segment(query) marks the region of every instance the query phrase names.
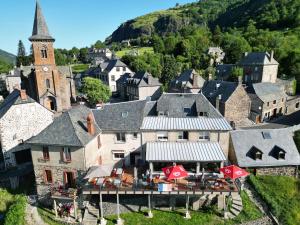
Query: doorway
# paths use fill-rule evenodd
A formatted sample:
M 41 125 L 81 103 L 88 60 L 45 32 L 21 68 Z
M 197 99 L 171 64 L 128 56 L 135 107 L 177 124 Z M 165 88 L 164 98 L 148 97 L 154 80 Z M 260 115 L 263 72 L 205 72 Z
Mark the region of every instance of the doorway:
M 64 172 L 64 180 L 65 188 L 74 188 L 76 187 L 75 182 L 75 177 L 73 172 Z

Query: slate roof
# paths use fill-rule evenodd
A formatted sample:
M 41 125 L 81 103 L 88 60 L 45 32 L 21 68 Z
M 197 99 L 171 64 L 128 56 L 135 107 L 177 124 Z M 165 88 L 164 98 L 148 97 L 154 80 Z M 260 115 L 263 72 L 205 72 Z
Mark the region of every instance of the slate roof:
M 60 116 L 55 119 L 52 124 L 51 124 L 40 133 L 36 136 L 28 140 L 28 143 L 32 144 L 43 145 L 69 146 L 79 147 L 83 147 L 93 139 L 101 131 L 95 123 L 95 131 L 96 129 L 95 135 L 90 135 L 87 130 L 87 122 L 86 124 L 87 117 L 91 111 L 90 109 L 83 105 L 79 105 L 64 113 Z
M 125 85 L 127 82 L 128 78 L 132 77 L 134 75 L 130 73 L 125 73 L 124 75 L 120 76 L 120 77 L 116 82 L 117 84 L 121 84 Z
M 35 103 L 36 101 L 31 98 L 27 95 L 27 99 L 26 100 L 22 100 L 20 96 L 20 90 L 16 89 L 15 89 L 6 97 L 0 106 L 0 118 L 2 118 L 6 113 L 13 105 L 24 104 L 31 103 Z
M 192 161 L 197 162 L 209 162 L 213 161 L 217 162 L 226 160 L 226 158 L 219 143 L 215 142 L 153 142 L 149 143 L 146 143 L 146 161 L 161 161 L 172 162 L 176 161 L 185 162 L 183 161 L 190 162 Z
M 158 99 L 157 104 L 157 111 L 162 112 L 168 112 L 168 116 L 171 117 L 177 117 L 198 116 L 199 111 L 200 112 L 206 112 L 208 113 L 208 117 L 215 118 L 222 118 L 221 114 L 216 110 L 206 98 L 203 94 L 199 93 L 198 94 L 184 93 L 165 93 Z M 191 112 L 187 114 L 184 112 L 184 108 L 189 108 Z
M 220 81 L 214 80 L 210 80 L 212 81 L 207 81 L 202 89 L 202 91 L 203 95 L 213 102 L 215 102 L 217 97 L 219 97 L 220 94 L 221 96 L 221 97 L 220 101 L 225 103 L 233 93 L 236 89 L 238 87 L 238 83 L 234 82 Z
M 108 64 L 107 65 L 106 68 L 104 70 L 108 72 L 109 72 L 115 67 L 127 67 L 127 65 L 120 60 L 118 59 L 112 59 L 107 62 L 102 63 L 104 64 L 102 65 L 106 65 L 106 63 Z
M 267 52 L 250 52 L 239 61 L 238 64 L 243 65 L 278 65 L 279 63 L 274 58 L 271 58 L 271 55 Z
M 232 68 L 236 66 L 233 64 L 218 64 L 216 67 L 216 76 L 218 80 L 226 80 L 230 78 L 232 69 L 234 69 Z
M 101 63 L 97 66 L 95 67 L 91 67 L 83 73 L 86 75 L 94 77 L 98 75 L 102 72 L 104 71 L 108 73 L 109 72 L 115 67 L 127 67 L 127 65 L 120 60 L 118 59 L 110 59 L 112 60 L 108 60 Z
M 202 88 L 205 82 L 205 79 L 200 76 L 194 69 L 189 69 L 180 74 L 176 79 L 171 82 L 171 87 L 188 88 Z M 195 85 L 194 84 L 194 78 L 196 78 Z
M 32 35 L 29 39 L 30 41 L 39 40 L 47 40 L 54 41 L 54 39 L 50 34 L 45 19 L 43 15 L 40 5 L 38 0 L 36 3 L 36 8 L 35 12 L 34 23 L 33 28 Z
M 238 165 L 242 167 L 256 167 L 279 166 L 296 165 L 300 165 L 300 156 L 296 146 L 294 142 L 292 132 L 288 129 L 258 129 L 256 130 L 239 130 L 231 132 L 231 137 Z M 271 152 L 274 151 L 274 147 L 282 149 L 286 152 L 285 158 L 284 160 L 280 159 L 278 160 Z M 249 154 L 253 148 L 253 147 L 257 149 L 262 152 L 262 160 L 256 160 L 252 158 Z M 269 133 L 271 137 L 270 139 L 264 139 L 263 133 Z
M 146 72 L 143 72 L 142 71 L 135 73 L 132 77 L 128 77 L 127 82 L 128 85 L 131 85 L 139 87 L 157 86 L 161 86 L 162 85 L 159 81 L 158 78 L 154 78 L 150 73 Z
M 143 120 L 144 114 L 144 109 L 147 102 L 146 100 L 140 100 L 138 101 L 125 102 L 119 103 L 107 104 L 102 107 L 102 109 L 92 110 L 96 122 L 103 132 L 104 131 L 138 131 L 140 128 Z
M 251 94 L 255 93 L 259 99 L 260 99 L 264 102 L 268 102 L 279 99 L 286 98 L 287 96 L 283 88 L 276 84 L 272 83 L 265 82 L 263 83 L 257 83 L 253 84 L 248 87 L 247 92 L 249 92 Z

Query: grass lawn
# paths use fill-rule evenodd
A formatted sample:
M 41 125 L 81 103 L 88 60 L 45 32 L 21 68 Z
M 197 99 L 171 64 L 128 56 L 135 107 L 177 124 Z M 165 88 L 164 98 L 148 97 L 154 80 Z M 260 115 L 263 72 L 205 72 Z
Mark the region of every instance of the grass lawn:
M 250 181 L 263 199 L 269 206 L 273 214 L 279 219 L 282 224 L 291 225 L 300 224 L 300 180 L 295 178 L 290 177 L 278 176 L 254 176 L 250 175 Z
M 72 71 L 75 73 L 80 73 L 88 69 L 89 67 L 89 65 L 87 64 L 75 64 L 77 65 L 72 65 Z
M 126 225 L 158 225 L 162 224 L 167 225 L 195 225 L 193 224 L 202 225 L 227 225 L 240 224 L 238 223 L 254 220 L 262 217 L 262 213 L 259 210 L 249 198 L 244 191 L 241 195 L 243 200 L 244 209 L 239 216 L 232 220 L 224 220 L 220 214 L 212 207 L 198 211 L 190 211 L 192 218 L 193 219 L 187 220 L 183 218 L 185 211 L 184 209 L 179 209 L 176 211 L 171 211 L 153 210 L 154 217 L 150 219 L 146 217 L 146 212 L 137 212 L 121 214 L 121 218 L 124 220 Z M 53 212 L 51 210 L 43 208 L 38 208 L 38 211 L 43 220 L 50 225 L 63 225 L 63 223 L 55 221 Z M 106 218 L 108 221 L 108 225 L 113 225 L 116 221 L 116 216 L 109 216 Z
M 127 48 L 120 51 L 118 51 L 117 50 L 116 55 L 121 58 L 123 56 L 129 53 L 134 50 L 138 50 L 139 55 L 142 55 L 146 53 L 153 53 L 153 48 L 151 47 L 142 47 L 140 48 Z

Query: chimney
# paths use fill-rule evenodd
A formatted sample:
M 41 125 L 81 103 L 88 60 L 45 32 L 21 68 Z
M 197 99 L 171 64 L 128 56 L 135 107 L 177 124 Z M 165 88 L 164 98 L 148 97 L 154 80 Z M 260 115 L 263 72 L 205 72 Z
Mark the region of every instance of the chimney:
M 242 85 L 243 81 L 243 76 L 238 76 L 238 85 Z
M 222 95 L 218 95 L 218 97 L 216 99 L 216 108 L 220 113 L 220 100 L 222 99 Z
M 26 101 L 27 99 L 27 97 L 26 90 L 20 90 L 20 94 L 21 100 Z
M 270 54 L 270 62 L 274 57 L 274 51 L 272 50 Z
M 195 73 L 192 74 L 193 78 L 193 87 L 196 88 L 198 87 L 198 75 Z
M 90 113 L 87 118 L 87 128 L 88 132 L 90 135 L 94 135 L 95 134 L 95 130 L 94 119 L 92 113 Z

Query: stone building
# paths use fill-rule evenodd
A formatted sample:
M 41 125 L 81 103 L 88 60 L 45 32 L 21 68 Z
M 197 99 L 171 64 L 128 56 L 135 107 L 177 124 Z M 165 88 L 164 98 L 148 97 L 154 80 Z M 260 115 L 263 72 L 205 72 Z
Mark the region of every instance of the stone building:
M 86 76 L 96 78 L 101 80 L 104 84 L 108 85 L 110 89 L 113 93 L 117 92 L 117 85 L 116 81 L 125 74 L 129 73 L 133 73 L 132 72 L 125 63 L 124 63 L 118 59 L 111 59 L 100 64 L 96 67 L 92 67 L 83 73 L 84 78 Z
M 200 76 L 194 69 L 189 69 L 191 70 L 187 70 L 182 73 L 170 83 L 170 88 L 169 92 L 174 93 L 198 93 L 201 89 L 203 86 L 205 82 L 205 79 Z
M 101 145 L 99 134 L 100 130 L 95 123 L 91 110 L 84 106 L 79 105 L 61 115 L 50 125 L 38 135 L 31 138 L 28 142 L 31 146 L 32 159 L 36 180 L 37 192 L 40 198 L 49 194 L 49 188 L 55 184 L 60 185 L 66 188 L 76 188 L 76 182 L 82 178 L 82 174 L 91 166 L 99 164 L 98 151 L 100 149 Z
M 113 54 L 111 50 L 107 48 L 96 49 L 98 48 L 90 48 L 88 52 L 88 58 L 92 65 L 93 66 L 97 66 L 102 63 L 113 58 Z
M 158 78 L 154 78 L 150 73 L 146 72 L 137 72 L 137 73 L 127 76 L 125 74 L 125 80 L 121 77 L 117 82 L 117 87 L 119 87 L 118 91 L 120 94 L 120 96 L 122 96 L 122 92 L 125 91 L 124 99 L 131 101 L 134 100 L 141 100 L 145 99 L 149 97 L 153 100 L 155 100 L 159 98 L 161 94 L 161 88 L 162 84 L 159 82 Z
M 25 142 L 30 138 L 38 134 L 50 124 L 53 122 L 53 113 L 35 101 L 27 95 L 25 90 L 21 90 L 15 89 L 4 101 L 0 106 L 0 129 L 1 153 L 3 161 L 2 169 L 7 168 L 14 167 L 24 163 L 31 163 L 31 159 L 30 146 Z
M 21 79 L 21 87 L 26 90 L 29 96 L 50 110 L 57 112 L 61 112 L 70 108 L 71 106 L 71 101 L 75 99 L 75 86 L 73 80 L 72 69 L 68 66 L 56 66 L 53 44 L 55 40 L 50 34 L 44 17 L 42 11 L 38 2 L 37 1 L 32 35 L 29 39 L 31 41 L 33 49 L 33 55 L 34 61 L 32 66 L 17 68 L 20 73 Z
M 241 167 L 253 170 L 254 174 L 261 175 L 277 175 L 296 176 L 298 172 L 298 167 L 300 164 L 300 156 L 294 141 L 292 132 L 288 129 L 260 129 L 256 130 L 240 130 L 232 131 L 230 135 L 230 145 L 229 158 L 231 162 Z
M 263 122 L 279 116 L 285 115 L 285 112 L 287 96 L 282 86 L 272 83 L 255 83 L 247 87 L 247 92 L 251 100 L 251 107 L 250 118 L 257 123 Z
M 251 100 L 241 82 L 237 83 L 238 82 L 219 81 L 215 80 L 210 80 L 212 81 L 207 81 L 202 89 L 202 92 L 207 98 L 220 112 L 231 124 L 237 126 L 249 124 L 250 121 L 248 120 L 250 113 L 251 104 Z
M 274 59 L 274 52 L 272 51 L 271 53 L 265 52 L 254 52 L 248 53 L 246 52 L 244 56 L 237 64 L 237 66 L 242 67 L 244 71 L 244 82 L 247 83 L 253 83 L 266 82 L 275 83 L 277 79 L 279 63 Z

